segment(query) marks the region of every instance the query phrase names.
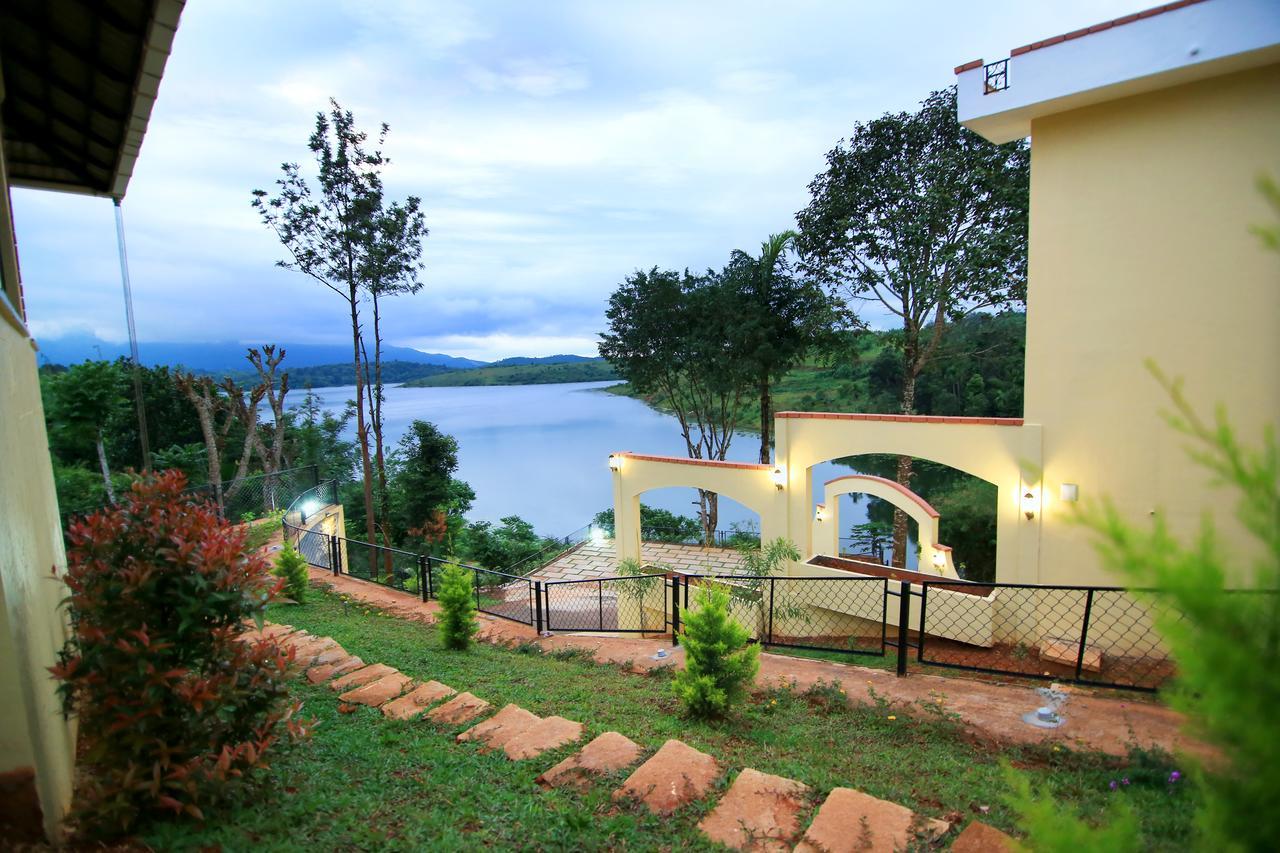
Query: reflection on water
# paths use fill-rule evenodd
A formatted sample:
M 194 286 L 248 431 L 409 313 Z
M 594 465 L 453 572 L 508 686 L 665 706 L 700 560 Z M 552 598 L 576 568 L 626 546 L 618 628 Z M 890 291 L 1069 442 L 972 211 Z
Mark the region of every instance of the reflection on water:
M 587 524 L 597 511 L 612 507 L 612 485 L 606 459 L 611 452 L 626 451 L 684 456 L 685 449 L 676 420 L 632 399 L 602 392 L 613 382 L 453 388 L 386 388 L 384 410 L 386 442 L 392 448 L 415 418 L 426 420 L 457 439 L 459 446 L 459 477 L 470 484 L 478 496 L 469 517 L 494 522 L 507 515 L 518 515 L 531 522 L 540 533 L 560 536 Z M 648 494 L 644 503 L 695 517 L 694 490 L 666 489 Z M 339 414 L 347 399 L 354 399 L 354 386 L 314 389 L 324 408 Z M 726 529 L 733 523 L 756 523 L 755 513 L 722 497 L 719 526 Z M 758 437 L 742 433 L 735 440 L 728 457 L 734 461 L 756 462 Z M 823 482 L 849 472 L 849 467 L 826 463 L 814 468 L 815 502 L 821 502 Z M 842 528 L 865 520 L 865 502 L 842 505 Z M 295 406 L 302 398 L 299 392 L 292 401 Z

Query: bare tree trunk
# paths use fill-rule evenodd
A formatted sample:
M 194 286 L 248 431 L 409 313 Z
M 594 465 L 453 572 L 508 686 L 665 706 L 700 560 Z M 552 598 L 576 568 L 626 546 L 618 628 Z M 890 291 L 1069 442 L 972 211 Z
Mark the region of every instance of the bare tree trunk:
M 893 520 L 893 548 L 892 565 L 897 568 L 905 568 L 908 542 L 908 518 L 905 512 L 895 508 Z M 914 364 L 909 362 L 904 374 L 902 402 L 902 414 L 910 415 L 914 413 L 917 370 Z M 911 487 L 913 459 L 910 455 L 900 455 L 897 462 L 896 481 L 907 489 Z M 908 358 L 914 361 L 914 347 L 907 348 Z
M 770 464 L 771 446 L 772 410 L 771 389 L 767 375 L 761 378 L 759 391 L 760 395 L 760 413 L 761 417 L 760 426 L 761 441 L 760 448 L 760 464 Z
M 383 389 L 381 356 L 380 309 L 377 289 L 372 289 L 372 295 L 375 348 L 374 355 L 374 380 L 369 391 L 370 410 L 375 449 L 374 459 L 378 480 L 378 502 L 380 514 L 380 526 L 383 536 L 383 544 L 391 545 L 393 534 L 390 507 L 389 489 L 385 461 L 382 408 L 383 404 Z M 384 574 L 390 582 L 394 571 L 390 552 L 386 553 L 384 563 Z
M 366 534 L 369 542 L 374 543 L 375 539 L 376 521 L 374 507 L 372 473 L 369 444 L 369 430 L 365 419 L 364 378 L 363 361 L 361 357 L 361 343 L 356 286 L 351 284 L 349 301 L 353 335 L 353 360 L 355 369 L 357 414 L 357 432 L 361 456 L 364 504 L 366 516 Z
M 96 447 L 105 489 L 109 503 L 113 505 L 116 504 L 116 497 L 110 475 L 109 467 L 106 455 L 102 432 L 99 428 L 96 441 Z
M 212 381 L 207 377 L 196 378 L 189 373 L 176 375 L 177 384 L 195 408 L 205 445 L 208 469 L 208 481 L 214 492 L 215 501 L 219 514 L 223 514 L 224 508 L 221 472 L 221 447 L 215 425 L 215 416 L 220 404 Z

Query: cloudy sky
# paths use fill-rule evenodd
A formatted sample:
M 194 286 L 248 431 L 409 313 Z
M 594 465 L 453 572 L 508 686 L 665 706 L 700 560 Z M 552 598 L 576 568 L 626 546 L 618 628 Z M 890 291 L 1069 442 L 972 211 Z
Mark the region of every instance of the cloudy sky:
M 393 303 L 387 340 L 430 351 L 488 359 L 518 354 L 593 353 L 608 293 L 636 267 L 720 267 L 734 248 L 754 249 L 767 234 L 791 227 L 826 152 L 860 120 L 913 107 L 932 90 L 951 84 L 953 66 L 974 58 L 1001 59 L 1014 46 L 1134 11 L 1142 0 L 1075 0 L 1071 3 L 981 2 L 660 2 L 471 2 L 400 0 L 193 0 L 187 6 L 124 209 L 139 336 L 154 341 L 343 342 L 343 302 L 302 275 L 273 268 L 283 250 L 248 205 L 252 188 L 271 188 L 283 161 L 302 161 L 315 113 L 334 95 L 367 127 L 390 123 L 388 190 L 422 197 L 429 221 L 424 291 Z M 111 205 L 107 200 L 14 190 L 14 207 L 31 327 L 39 339 L 86 333 L 117 342 L 125 336 Z

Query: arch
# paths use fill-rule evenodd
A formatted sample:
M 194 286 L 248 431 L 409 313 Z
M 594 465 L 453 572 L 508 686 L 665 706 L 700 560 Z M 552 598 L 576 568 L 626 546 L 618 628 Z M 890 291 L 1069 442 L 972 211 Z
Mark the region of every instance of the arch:
M 921 552 L 920 571 L 932 571 L 944 576 L 957 577 L 952 561 L 950 548 L 940 543 L 938 537 L 940 515 L 934 507 L 918 494 L 893 480 L 877 476 L 864 474 L 853 474 L 835 478 L 824 483 L 824 504 L 820 505 L 824 511 L 815 514 L 813 525 L 813 538 L 815 553 L 839 556 L 839 496 L 854 493 L 866 494 L 886 501 L 901 510 L 918 524 L 918 542 Z

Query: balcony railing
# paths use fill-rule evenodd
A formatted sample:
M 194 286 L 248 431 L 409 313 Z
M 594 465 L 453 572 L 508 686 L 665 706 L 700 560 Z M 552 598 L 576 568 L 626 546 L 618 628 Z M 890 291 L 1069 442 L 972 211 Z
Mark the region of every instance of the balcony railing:
M 984 94 L 991 94 L 1008 88 L 1008 58 L 984 65 L 985 79 Z

